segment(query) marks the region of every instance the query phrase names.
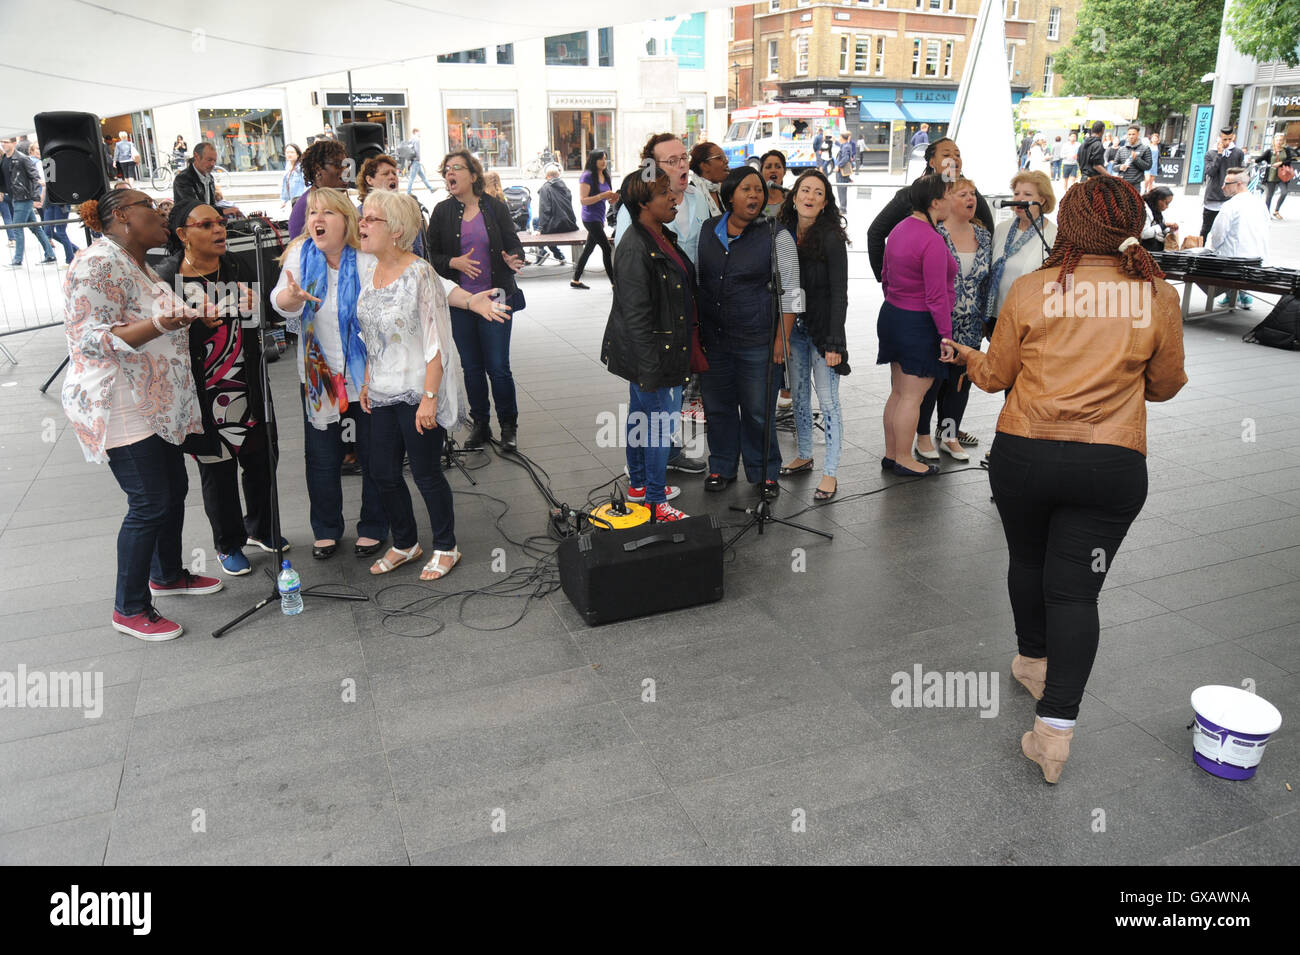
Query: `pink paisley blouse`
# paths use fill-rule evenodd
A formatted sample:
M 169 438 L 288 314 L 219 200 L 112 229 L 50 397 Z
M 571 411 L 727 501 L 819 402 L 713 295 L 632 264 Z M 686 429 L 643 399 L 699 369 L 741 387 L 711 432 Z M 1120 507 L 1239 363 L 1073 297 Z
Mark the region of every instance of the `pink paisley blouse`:
M 202 432 L 201 412 L 192 374 L 187 328 L 168 333 L 134 349 L 111 331 L 114 327 L 152 320 L 175 295 L 150 269 L 142 270 L 112 238 L 102 237 L 77 255 L 65 276 L 65 324 L 70 360 L 62 394 L 63 406 L 88 461 L 102 463 L 108 460 L 105 444 L 116 376 L 123 375 L 138 412 L 158 436 L 178 446 L 188 434 Z

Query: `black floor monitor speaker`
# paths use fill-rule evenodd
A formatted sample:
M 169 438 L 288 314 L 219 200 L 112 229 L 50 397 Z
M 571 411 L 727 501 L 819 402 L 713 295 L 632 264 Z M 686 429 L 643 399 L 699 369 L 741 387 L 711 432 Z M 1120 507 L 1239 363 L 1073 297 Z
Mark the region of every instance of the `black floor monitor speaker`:
M 51 204 L 75 205 L 88 200 L 98 198 L 109 190 L 109 178 L 99 117 L 83 112 L 60 111 L 40 113 L 34 117 L 36 137 L 40 145 L 44 172 L 47 184 L 47 202 Z
M 645 524 L 622 530 L 598 530 L 562 541 L 557 551 L 562 589 L 587 624 L 595 625 L 717 601 L 723 597 L 723 542 L 718 519 L 710 514 L 672 522 Z
M 337 137 L 344 146 L 348 155 L 354 162 L 358 173 L 365 160 L 384 153 L 386 140 L 384 126 L 378 123 L 366 122 L 340 124 L 337 128 Z

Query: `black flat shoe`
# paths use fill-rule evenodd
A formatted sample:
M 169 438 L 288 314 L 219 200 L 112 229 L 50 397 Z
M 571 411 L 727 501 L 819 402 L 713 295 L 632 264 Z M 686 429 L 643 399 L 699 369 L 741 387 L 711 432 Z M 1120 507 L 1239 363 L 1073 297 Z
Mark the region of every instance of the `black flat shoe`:
M 882 470 L 890 471 L 895 467 L 895 460 L 887 457 L 882 457 L 881 462 L 881 466 Z
M 354 555 L 358 558 L 363 558 L 370 557 L 379 552 L 384 545 L 384 541 L 378 541 L 371 545 L 363 545 L 359 543 L 354 545 Z
M 725 490 L 729 485 L 735 481 L 735 477 L 725 477 L 719 474 L 714 473 L 708 475 L 704 482 L 704 487 L 706 491 L 713 492 L 719 492 Z
M 914 471 L 896 462 L 892 466 L 893 473 L 901 476 L 910 477 L 926 477 L 936 475 L 940 472 L 940 468 L 936 465 L 929 465 L 925 471 Z
M 589 290 L 589 286 L 579 281 L 571 281 L 570 286 L 575 289 Z
M 337 543 L 324 546 L 313 546 L 312 551 L 313 558 L 320 560 L 328 559 L 332 557 L 337 550 Z

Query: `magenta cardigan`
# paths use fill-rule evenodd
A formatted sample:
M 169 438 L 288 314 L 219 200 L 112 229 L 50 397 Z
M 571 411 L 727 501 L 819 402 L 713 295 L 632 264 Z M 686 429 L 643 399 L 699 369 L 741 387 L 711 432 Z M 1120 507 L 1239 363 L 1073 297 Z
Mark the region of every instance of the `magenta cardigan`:
M 909 215 L 890 232 L 886 243 L 882 273 L 882 285 L 888 302 L 899 308 L 912 311 L 929 311 L 941 337 L 952 337 L 952 315 L 956 294 L 955 287 L 958 265 L 939 232 L 928 224 Z

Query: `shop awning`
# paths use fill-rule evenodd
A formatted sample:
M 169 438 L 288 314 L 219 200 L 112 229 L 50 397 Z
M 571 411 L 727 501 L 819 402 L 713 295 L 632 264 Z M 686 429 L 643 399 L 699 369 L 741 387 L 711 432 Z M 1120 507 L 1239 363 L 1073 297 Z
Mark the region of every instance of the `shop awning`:
M 896 104 L 889 102 L 865 102 L 860 102 L 860 120 L 864 122 L 889 122 L 895 120 L 904 120 L 905 116 Z
M 693 13 L 700 8 L 698 0 L 658 0 L 652 10 L 633 4 L 596 7 L 587 0 L 551 0 L 541 5 L 512 0 L 478 0 L 471 4 L 449 0 L 407 0 L 380 4 L 359 14 L 357 5 L 335 0 L 229 0 L 218 4 L 205 0 L 113 0 L 112 4 L 62 0 L 43 0 L 35 3 L 5 2 L 0 44 L 0 136 L 31 131 L 34 113 L 58 110 L 87 111 L 103 117 L 389 63 L 673 15 Z
M 945 123 L 950 121 L 952 114 L 952 104 L 942 103 L 905 103 L 902 108 L 908 119 L 913 122 Z

